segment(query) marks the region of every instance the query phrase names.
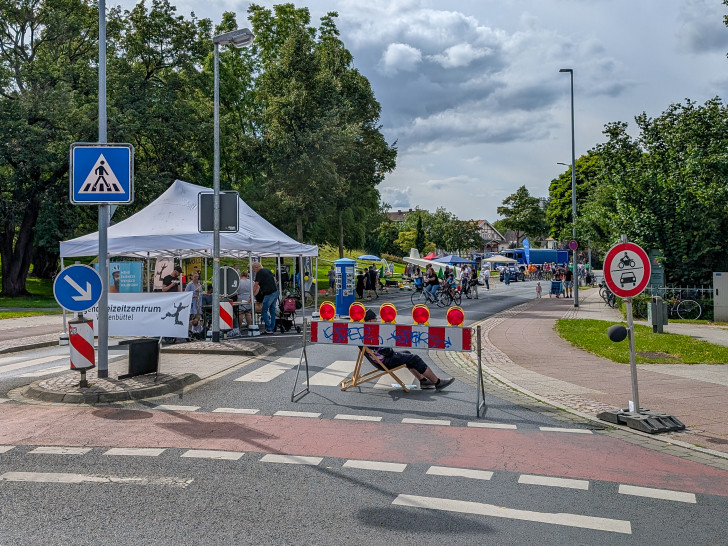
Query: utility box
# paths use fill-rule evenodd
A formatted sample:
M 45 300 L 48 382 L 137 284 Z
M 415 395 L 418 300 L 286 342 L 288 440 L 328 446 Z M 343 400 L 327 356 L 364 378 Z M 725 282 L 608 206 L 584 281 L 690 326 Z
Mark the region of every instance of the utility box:
M 348 309 L 355 300 L 356 276 L 355 278 L 356 261 L 350 259 L 342 258 L 334 261 L 336 280 L 336 295 L 335 300 L 336 314 L 341 317 L 348 316 Z
M 714 321 L 728 321 L 728 272 L 713 272 L 713 279 Z
M 648 323 L 652 325 L 653 333 L 663 333 L 663 326 L 668 324 L 668 317 L 667 304 L 658 296 L 654 296 L 648 306 Z

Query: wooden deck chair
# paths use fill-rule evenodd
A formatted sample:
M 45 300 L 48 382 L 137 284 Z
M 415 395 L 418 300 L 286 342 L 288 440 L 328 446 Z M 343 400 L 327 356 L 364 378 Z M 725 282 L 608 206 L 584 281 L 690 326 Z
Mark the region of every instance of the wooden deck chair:
M 381 377 L 388 374 L 400 385 L 405 392 L 410 392 L 406 386 L 393 372 L 407 366 L 403 364 L 394 368 L 388 368 L 376 354 L 367 347 L 361 347 L 358 355 L 353 373 L 350 377 L 341 382 L 341 390 L 343 391 Z M 381 366 L 381 369 L 376 369 L 361 375 L 361 367 L 366 353 Z

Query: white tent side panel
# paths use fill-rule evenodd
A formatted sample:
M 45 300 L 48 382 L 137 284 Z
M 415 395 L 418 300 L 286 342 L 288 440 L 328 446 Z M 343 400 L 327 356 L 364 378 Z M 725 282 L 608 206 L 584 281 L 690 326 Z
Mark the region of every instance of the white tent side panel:
M 177 257 L 212 256 L 213 248 L 213 233 L 198 233 L 198 192 L 211 193 L 212 189 L 182 181 L 177 179 L 164 193 L 142 210 L 128 218 L 108 228 L 108 253 L 115 256 L 146 257 L 173 256 Z M 239 233 L 220 233 L 221 256 L 238 256 L 249 253 L 258 256 L 318 256 L 318 246 L 299 243 L 279 230 L 259 215 L 239 198 Z M 67 241 L 60 242 L 60 257 L 98 256 L 98 231 Z

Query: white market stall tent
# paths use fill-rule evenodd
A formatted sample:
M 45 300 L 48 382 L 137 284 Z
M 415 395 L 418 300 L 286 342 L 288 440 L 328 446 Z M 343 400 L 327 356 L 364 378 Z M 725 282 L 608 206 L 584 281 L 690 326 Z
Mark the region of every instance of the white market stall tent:
M 109 227 L 107 231 L 109 255 L 143 258 L 173 257 L 177 258 L 212 257 L 213 249 L 213 234 L 198 232 L 198 194 L 202 192 L 211 193 L 212 189 L 182 181 L 177 179 L 164 193 L 142 210 L 122 221 Z M 264 219 L 239 198 L 239 233 L 220 233 L 220 256 L 227 257 L 255 256 L 260 257 L 318 257 L 318 247 L 297 242 Z M 98 231 L 60 243 L 60 258 L 98 255 Z

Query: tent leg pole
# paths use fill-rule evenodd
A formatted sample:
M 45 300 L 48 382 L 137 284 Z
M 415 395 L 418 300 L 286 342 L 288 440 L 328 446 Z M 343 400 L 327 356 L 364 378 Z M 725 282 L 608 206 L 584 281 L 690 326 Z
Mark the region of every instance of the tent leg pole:
M 297 369 L 296 378 L 295 378 L 291 396 L 291 402 L 297 402 L 302 397 L 310 392 L 309 368 L 306 350 L 307 332 L 307 322 L 304 316 L 303 323 L 303 327 L 302 348 Z M 301 362 L 305 362 L 306 383 L 306 387 L 302 389 L 296 394 L 296 387 L 301 367 Z

